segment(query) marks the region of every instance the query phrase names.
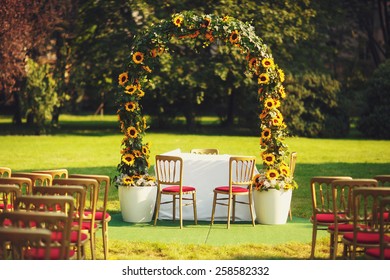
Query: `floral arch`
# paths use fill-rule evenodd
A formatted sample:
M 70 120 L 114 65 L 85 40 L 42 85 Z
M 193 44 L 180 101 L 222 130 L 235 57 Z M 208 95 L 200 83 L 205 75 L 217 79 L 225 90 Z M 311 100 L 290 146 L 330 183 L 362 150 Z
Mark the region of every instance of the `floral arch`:
M 239 48 L 246 56 L 247 71 L 258 81 L 258 93 L 260 128 L 260 147 L 264 173 L 257 176 L 254 185 L 256 189 L 281 188 L 297 188 L 296 184 L 290 174 L 286 159 L 288 155 L 288 148 L 284 141 L 286 134 L 286 126 L 279 108 L 286 95 L 283 84 L 284 78 L 284 73 L 274 61 L 268 48 L 256 34 L 253 27 L 236 19 L 227 16 L 222 18 L 215 15 L 197 15 L 191 12 L 184 12 L 178 14 L 174 14 L 171 19 L 162 21 L 158 24 L 153 26 L 146 32 L 137 37 L 133 43 L 128 63 L 124 72 L 119 75 L 119 89 L 117 95 L 118 115 L 121 131 L 124 135 L 121 150 L 121 160 L 117 167 L 118 173 L 115 179 L 117 185 L 137 186 L 154 183 L 154 178 L 148 174 L 150 163 L 149 158 L 150 148 L 148 143 L 144 144 L 142 140 L 147 128 L 146 118 L 142 114 L 139 102 L 144 95 L 143 85 L 148 82 L 146 77 L 152 73 L 157 58 L 163 53 L 167 51 L 166 46 L 173 37 L 177 40 L 199 38 L 203 39 L 205 44 L 210 44 L 217 40 L 224 42 L 232 48 Z

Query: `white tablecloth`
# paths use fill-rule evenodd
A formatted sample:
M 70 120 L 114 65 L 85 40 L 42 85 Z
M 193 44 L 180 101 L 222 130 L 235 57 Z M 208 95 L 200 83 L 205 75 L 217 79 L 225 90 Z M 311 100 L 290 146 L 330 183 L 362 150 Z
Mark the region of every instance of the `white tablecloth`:
M 213 189 L 218 186 L 228 186 L 229 166 L 229 159 L 231 155 L 224 154 L 218 155 L 204 155 L 185 153 L 180 152 L 180 149 L 163 154 L 166 155 L 172 155 L 181 157 L 183 160 L 183 185 L 196 187 L 197 193 L 197 212 L 198 220 L 204 220 L 209 221 L 211 220 L 213 196 Z M 249 209 L 249 205 L 236 204 L 236 221 L 251 221 Z M 159 219 L 172 219 L 172 204 L 161 205 L 159 215 Z M 215 220 L 226 221 L 227 215 L 227 206 L 216 205 Z M 192 205 L 183 207 L 183 220 L 193 220 L 193 210 Z M 238 196 L 236 200 L 247 201 L 247 196 Z M 167 201 L 172 197 L 170 196 L 163 196 L 162 201 Z M 176 217 L 178 220 L 179 216 L 178 207 L 177 206 Z

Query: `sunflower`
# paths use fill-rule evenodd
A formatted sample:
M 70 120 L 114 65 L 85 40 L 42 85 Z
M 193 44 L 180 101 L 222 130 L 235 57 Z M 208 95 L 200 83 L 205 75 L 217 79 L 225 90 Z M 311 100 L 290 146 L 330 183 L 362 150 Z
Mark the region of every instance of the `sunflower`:
M 134 163 L 135 158 L 134 155 L 128 153 L 124 155 L 123 154 L 122 161 L 127 165 L 132 166 Z
M 178 26 L 176 27 L 181 27 L 181 23 L 182 24 L 184 20 L 183 16 L 177 15 L 179 16 L 174 17 L 173 21 L 174 25 Z
M 278 127 L 282 125 L 283 121 L 283 119 L 279 117 L 276 117 L 271 120 L 271 121 L 274 126 L 278 126 Z
M 291 176 L 290 175 L 290 170 L 288 166 L 284 165 L 282 165 L 279 169 L 281 174 L 287 177 Z
M 274 164 L 275 160 L 275 155 L 274 155 L 270 153 L 266 153 L 268 154 L 263 154 L 263 156 L 262 157 L 264 162 L 269 166 L 273 164 Z
M 133 152 L 134 155 L 137 159 L 137 157 L 141 157 L 142 155 L 141 151 L 137 150 L 136 150 L 134 151 Z
M 120 85 L 123 86 L 128 82 L 128 73 L 126 72 L 122 73 L 121 73 L 118 78 L 119 82 Z
M 265 119 L 268 114 L 269 113 L 265 110 L 263 110 L 259 116 L 259 117 L 261 120 Z
M 262 138 L 266 139 L 270 139 L 271 137 L 271 130 L 269 128 L 265 128 L 262 132 L 261 134 Z
M 269 58 L 264 58 L 261 63 L 263 64 L 261 65 L 265 68 L 270 68 L 274 67 L 274 63 L 273 59 Z
M 142 98 L 145 94 L 145 92 L 143 90 L 139 89 L 138 93 L 138 97 Z
M 275 104 L 274 99 L 270 98 L 267 98 L 264 102 L 264 107 L 269 110 L 273 109 L 275 106 Z
M 149 148 L 145 145 L 143 146 L 142 147 L 142 152 L 144 155 L 148 155 L 149 153 Z
M 135 93 L 135 92 L 138 88 L 138 86 L 134 84 L 133 84 L 126 86 L 125 91 L 125 93 L 131 95 Z
M 127 111 L 132 112 L 137 109 L 137 104 L 134 102 L 127 102 L 125 105 L 126 112 Z
M 127 130 L 127 134 L 129 137 L 134 139 L 135 138 L 138 136 L 138 133 L 136 128 L 132 126 L 133 127 L 129 127 Z
M 258 84 L 268 84 L 270 80 L 269 75 L 267 73 L 264 73 L 260 74 L 260 75 L 258 79 Z
M 149 66 L 144 66 L 142 67 L 146 72 L 151 73 L 152 73 L 152 71 Z
M 144 54 L 141 52 L 135 52 L 132 56 L 132 58 L 134 62 L 134 63 L 139 64 L 143 62 L 144 58 Z
M 284 86 L 282 86 L 284 85 L 280 86 L 278 91 L 282 99 L 284 99 L 286 96 L 286 94 Z
M 132 178 L 128 176 L 124 176 L 122 180 L 123 184 L 127 186 L 135 184 L 134 183 L 134 182 Z
M 282 69 L 278 69 L 279 76 L 280 78 L 280 82 L 282 82 L 282 84 L 285 80 L 285 75 Z
M 237 30 L 236 30 L 232 32 L 230 36 L 229 41 L 233 44 L 237 43 L 240 39 L 240 38 L 239 34 Z
M 279 177 L 279 173 L 278 171 L 274 169 L 271 169 L 266 172 L 266 177 L 270 180 L 277 179 Z

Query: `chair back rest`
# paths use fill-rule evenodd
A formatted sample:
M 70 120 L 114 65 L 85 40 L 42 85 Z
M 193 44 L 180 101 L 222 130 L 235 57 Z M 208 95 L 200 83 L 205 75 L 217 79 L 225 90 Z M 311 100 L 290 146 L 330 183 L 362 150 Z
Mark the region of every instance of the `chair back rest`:
M 337 229 L 338 221 L 343 220 L 353 222 L 353 193 L 355 189 L 364 187 L 369 188 L 374 188 L 378 187 L 378 182 L 373 179 L 354 179 L 350 180 L 335 180 L 331 182 L 332 189 L 333 212 L 335 216 L 335 226 Z
M 0 227 L 0 259 L 9 260 L 19 260 L 26 259 L 27 256 L 26 251 L 29 248 L 35 248 L 41 251 L 43 250 L 43 259 L 48 260 L 50 259 L 51 245 L 51 231 L 47 229 L 38 229 L 20 228 L 10 227 L 6 228 L 4 227 Z
M 378 181 L 378 185 L 381 186 L 385 186 L 390 187 L 390 175 L 376 175 L 378 176 L 374 176 L 373 180 L 374 179 Z
M 27 195 L 16 198 L 15 203 L 15 210 L 35 211 L 39 212 L 43 211 L 48 212 L 61 212 L 66 214 L 69 218 L 71 223 L 73 219 L 73 214 L 75 206 L 74 205 L 74 199 L 72 196 L 64 195 L 59 196 L 59 195 L 44 196 L 36 195 Z
M 67 169 L 51 169 L 49 170 L 45 170 L 31 171 L 34 173 L 39 173 L 50 174 L 54 180 L 55 177 L 56 178 L 68 178 L 68 174 L 69 174 Z
M 24 194 L 31 194 L 32 192 L 32 188 L 33 184 L 31 180 L 31 179 L 23 177 L 11 177 L 9 178 L 0 178 L 0 184 L 5 185 L 17 185 L 20 189 L 23 195 Z
M 199 148 L 195 149 L 193 149 L 189 152 L 191 153 L 196 154 L 212 154 L 217 155 L 219 154 L 219 150 L 214 148 Z
M 15 199 L 20 196 L 21 196 L 21 192 L 20 188 L 16 185 L 0 185 L 0 212 L 2 212 L 13 211 L 15 202 Z
M 234 156 L 229 158 L 229 184 L 230 188 L 234 185 L 241 185 L 250 186 L 252 183 L 252 181 L 254 169 L 256 162 L 256 158 L 252 156 L 244 157 L 236 157 Z
M 290 157 L 289 163 L 290 171 L 290 176 L 293 177 L 294 175 L 296 163 L 297 157 L 297 152 L 291 152 Z
M 380 218 L 379 232 L 380 234 L 380 259 L 385 259 L 385 250 L 390 250 L 390 243 L 385 240 L 385 234 L 389 235 L 390 233 L 390 196 L 388 196 L 381 199 L 380 204 L 379 212 Z
M 316 214 L 325 213 L 333 213 L 333 203 L 332 188 L 331 183 L 335 180 L 352 180 L 352 177 L 344 176 L 316 176 L 311 178 L 310 182 L 311 190 L 312 205 L 313 213 L 314 218 Z
M 25 228 L 49 229 L 53 235 L 62 237 L 60 238 L 52 239 L 51 248 L 55 247 L 59 249 L 58 259 L 65 259 L 69 258 L 70 240 L 71 225 L 69 222 L 68 216 L 64 213 L 44 212 L 38 212 L 15 211 L 11 212 L 6 212 L 0 213 L 0 227 L 9 226 L 10 223 L 12 227 Z
M 11 169 L 12 168 L 4 167 L 0 167 L 0 177 L 11 177 L 12 172 Z
M 39 185 L 46 186 L 51 186 L 52 184 L 52 176 L 49 174 L 42 173 L 24 172 L 14 172 L 13 174 L 12 172 L 12 177 L 23 177 L 31 179 L 33 186 L 41 186 Z
M 156 155 L 156 179 L 160 189 L 162 185 L 177 185 L 182 186 L 183 166 L 183 161 L 181 157 L 174 156 L 160 155 Z

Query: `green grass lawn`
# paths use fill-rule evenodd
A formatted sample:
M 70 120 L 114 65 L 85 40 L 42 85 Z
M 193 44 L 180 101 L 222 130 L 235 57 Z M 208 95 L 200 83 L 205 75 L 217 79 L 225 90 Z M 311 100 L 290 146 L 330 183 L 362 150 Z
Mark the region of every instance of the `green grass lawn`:
M 41 169 L 67 168 L 70 173 L 103 174 L 113 177 L 116 171 L 116 167 L 120 160 L 120 144 L 122 137 L 117 127 L 116 116 L 69 116 L 65 115 L 60 118 L 61 129 L 48 136 L 10 135 L 18 132 L 11 126 L 9 117 L 0 117 L 0 166 L 6 166 L 15 171 L 29 171 Z M 295 176 L 300 188 L 293 193 L 292 210 L 294 217 L 308 218 L 311 213 L 311 204 L 309 184 L 310 177 L 325 175 L 347 175 L 357 178 L 371 178 L 377 174 L 390 174 L 390 141 L 367 140 L 361 139 L 313 139 L 297 137 L 286 139 L 291 151 L 297 151 L 298 155 Z M 156 154 L 179 148 L 183 151 L 189 151 L 194 148 L 216 147 L 221 153 L 251 155 L 257 156 L 258 167 L 261 167 L 259 140 L 258 136 L 241 136 L 214 130 L 213 133 L 193 134 L 186 132 L 155 132 L 151 129 L 144 140 L 151 143 L 151 156 L 152 162 Z M 110 193 L 109 210 L 113 213 L 119 212 L 119 203 L 116 189 L 112 187 Z M 121 248 L 126 246 L 120 241 L 112 241 L 113 253 L 117 250 L 122 253 Z M 212 259 L 218 258 L 213 255 L 205 255 Z M 213 249 L 204 249 L 212 254 Z M 160 243 L 160 251 L 164 245 Z

